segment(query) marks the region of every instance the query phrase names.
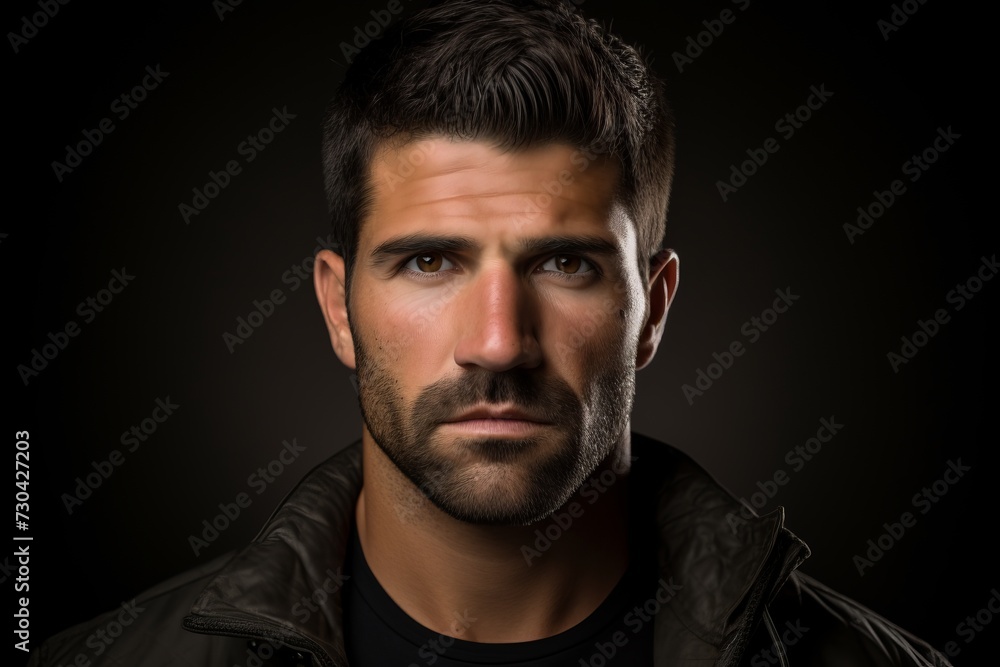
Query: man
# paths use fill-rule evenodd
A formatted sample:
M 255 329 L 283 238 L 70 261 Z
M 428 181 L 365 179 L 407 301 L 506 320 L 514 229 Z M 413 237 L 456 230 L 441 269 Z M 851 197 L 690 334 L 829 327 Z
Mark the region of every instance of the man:
M 289 494 L 250 546 L 147 591 L 131 606 L 59 634 L 33 655 L 34 665 L 72 664 L 96 628 L 134 626 L 98 656 L 93 664 L 255 665 L 260 664 L 375 665 L 947 665 L 937 652 L 880 617 L 795 571 L 810 552 L 783 524 L 782 511 L 734 522 L 742 506 L 684 454 L 629 430 L 636 372 L 653 360 L 678 286 L 679 259 L 662 245 L 673 166 L 673 126 L 662 88 L 633 49 L 556 0 L 481 2 L 455 0 L 412 15 L 357 57 L 329 109 L 324 131 L 324 166 L 338 252 L 320 251 L 313 280 L 334 351 L 343 364 L 355 370 L 364 426 L 361 439 L 313 471 Z

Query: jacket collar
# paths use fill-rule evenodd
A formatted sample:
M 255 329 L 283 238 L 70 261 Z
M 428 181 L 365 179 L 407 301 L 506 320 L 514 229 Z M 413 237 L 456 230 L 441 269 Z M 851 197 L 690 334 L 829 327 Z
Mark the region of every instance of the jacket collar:
M 632 445 L 635 461 L 630 486 L 645 489 L 653 505 L 659 569 L 663 580 L 680 589 L 657 615 L 654 627 L 657 665 L 682 665 L 689 661 L 717 660 L 721 665 L 736 663 L 764 606 L 791 572 L 810 554 L 807 546 L 784 527 L 782 507 L 762 517 L 749 516 L 741 504 L 688 456 L 670 446 L 633 432 Z M 311 652 L 323 667 L 346 666 L 340 586 L 356 501 L 362 485 L 360 439 L 309 472 L 283 500 L 254 540 L 222 568 L 201 593 L 183 624 L 188 630 L 204 633 L 263 639 Z
M 636 483 L 640 486 L 656 490 L 653 499 L 658 546 L 658 562 L 661 574 L 681 589 L 655 618 L 656 665 L 704 665 L 706 660 L 715 660 L 718 665 L 736 665 L 764 608 L 794 569 L 810 554 L 807 545 L 784 527 L 784 510 L 780 507 L 764 516 L 756 516 L 687 455 L 670 446 L 632 432 L 633 452 L 638 454 Z

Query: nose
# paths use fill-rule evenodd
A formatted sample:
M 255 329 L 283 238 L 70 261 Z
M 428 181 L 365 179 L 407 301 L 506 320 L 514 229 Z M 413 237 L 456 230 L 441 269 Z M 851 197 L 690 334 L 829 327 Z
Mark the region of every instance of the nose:
M 494 265 L 484 266 L 477 276 L 469 283 L 457 305 L 459 339 L 455 349 L 455 362 L 461 366 L 475 365 L 494 372 L 501 372 L 520 367 L 533 368 L 541 363 L 541 350 L 537 335 L 537 302 L 533 297 L 530 287 L 511 265 L 499 263 Z

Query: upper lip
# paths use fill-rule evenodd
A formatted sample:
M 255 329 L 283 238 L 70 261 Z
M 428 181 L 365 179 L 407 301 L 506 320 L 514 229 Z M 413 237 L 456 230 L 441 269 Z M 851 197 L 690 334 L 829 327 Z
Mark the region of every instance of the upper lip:
M 470 409 L 457 416 L 444 420 L 445 424 L 446 423 L 477 419 L 497 419 L 518 420 L 542 423 L 548 423 L 526 411 L 513 407 L 502 407 L 481 405 Z

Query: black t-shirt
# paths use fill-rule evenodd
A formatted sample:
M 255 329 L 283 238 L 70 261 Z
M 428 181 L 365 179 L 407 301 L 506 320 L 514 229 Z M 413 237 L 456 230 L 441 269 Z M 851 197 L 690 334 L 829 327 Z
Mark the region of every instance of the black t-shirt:
M 504 665 L 514 667 L 641 667 L 652 665 L 653 638 L 653 620 L 660 607 L 656 595 L 662 599 L 671 592 L 662 590 L 649 551 L 643 549 L 605 600 L 592 614 L 575 626 L 555 636 L 532 641 L 515 643 L 480 643 L 442 635 L 426 628 L 409 617 L 387 594 L 368 567 L 357 533 L 353 528 L 348 556 L 349 577 L 344 588 L 345 638 L 350 667 L 459 667 L 489 665 Z M 461 623 L 474 623 L 471 617 L 457 620 Z

